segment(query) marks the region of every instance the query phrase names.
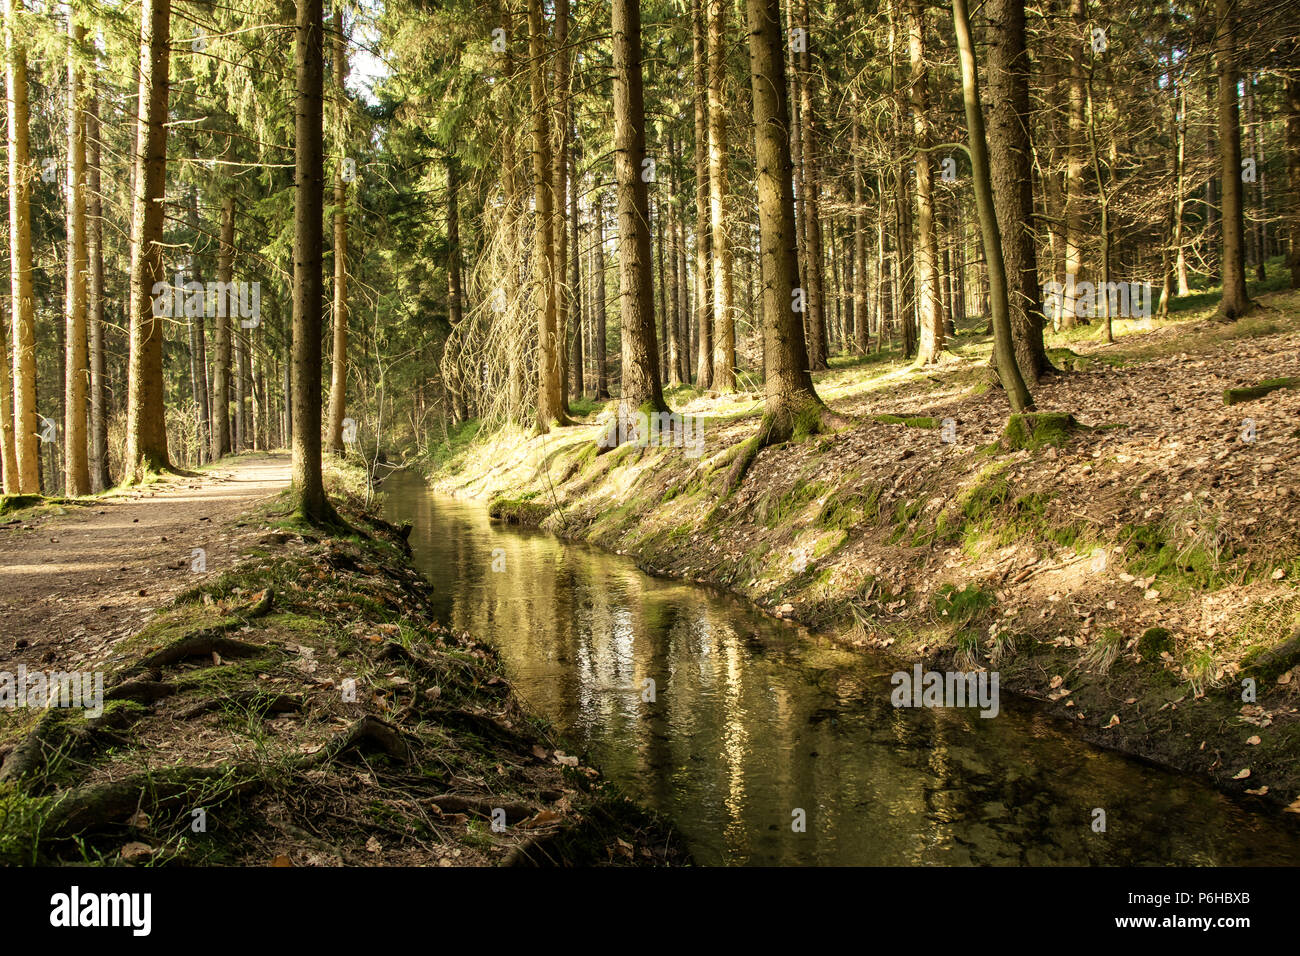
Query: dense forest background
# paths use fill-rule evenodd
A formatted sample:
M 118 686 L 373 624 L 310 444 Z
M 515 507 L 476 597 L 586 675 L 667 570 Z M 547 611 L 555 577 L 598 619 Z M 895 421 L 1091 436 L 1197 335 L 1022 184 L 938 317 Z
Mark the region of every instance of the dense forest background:
M 322 417 L 324 448 L 435 458 L 448 443 L 509 422 L 546 431 L 613 398 L 661 410 L 686 393 L 766 390 L 764 441 L 833 424 L 809 377 L 837 360 L 885 352 L 932 364 L 975 316 L 995 333 L 992 367 L 1013 411 L 1031 407 L 1034 384 L 1052 372 L 1043 329 L 1089 328 L 1102 337 L 1146 307 L 1158 314 L 1212 297 L 1226 322 L 1249 312 L 1248 279 L 1279 287 L 1300 283 L 1300 26 L 1285 0 L 1121 3 L 1086 0 L 822 3 L 805 0 L 665 0 L 340 3 L 81 2 L 71 5 L 5 0 L 7 283 L 0 407 L 5 492 L 89 493 L 165 466 L 196 466 L 230 452 L 288 446 L 298 416 L 291 414 L 295 360 L 316 366 L 299 388 Z M 321 202 L 295 205 L 295 184 L 313 111 L 323 135 Z M 295 242 L 312 219 L 324 234 L 322 258 L 295 262 Z M 324 317 L 295 352 L 295 294 Z

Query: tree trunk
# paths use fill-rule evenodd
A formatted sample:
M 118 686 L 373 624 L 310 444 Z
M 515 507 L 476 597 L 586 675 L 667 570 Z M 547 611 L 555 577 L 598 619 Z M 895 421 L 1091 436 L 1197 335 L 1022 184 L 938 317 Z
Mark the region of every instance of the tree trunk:
M 939 297 L 938 252 L 934 218 L 933 179 L 929 152 L 930 136 L 928 73 L 926 65 L 925 12 L 921 0 L 908 0 L 907 12 L 909 56 L 911 69 L 910 86 L 914 133 L 916 138 L 914 160 L 916 179 L 916 244 L 915 265 L 919 312 L 919 340 L 917 360 L 920 364 L 936 363 L 943 349 L 945 334 Z
M 1214 49 L 1218 80 L 1218 136 L 1221 168 L 1222 214 L 1222 295 L 1218 310 L 1219 317 L 1227 321 L 1235 321 L 1254 306 L 1247 294 L 1245 267 L 1245 244 L 1241 149 L 1235 33 L 1236 27 L 1236 0 L 1215 0 L 1216 30 Z
M 1289 191 L 1286 216 L 1289 236 L 1289 263 L 1292 288 L 1300 288 L 1300 76 L 1287 77 L 1285 84 L 1286 114 L 1285 124 L 1286 134 L 1286 163 Z
M 16 490 L 24 495 L 40 492 L 39 420 L 36 405 L 35 315 L 32 279 L 33 269 L 31 238 L 30 198 L 32 172 L 29 148 L 29 110 L 26 51 L 23 41 L 27 28 L 14 21 L 24 15 L 21 0 L 5 0 L 5 14 L 8 174 L 10 263 L 15 437 Z
M 596 321 L 594 347 L 597 377 L 595 397 L 599 400 L 607 400 L 611 397 L 608 386 L 607 325 L 607 297 L 605 256 L 604 213 L 601 196 L 597 194 L 594 204 L 595 236 L 594 250 L 595 296 Z
M 569 0 L 555 0 L 555 59 L 553 69 L 554 121 L 553 128 L 555 144 L 553 175 L 554 214 L 552 220 L 554 251 L 554 272 L 556 308 L 556 359 L 559 370 L 560 409 L 566 415 L 568 411 L 568 384 L 569 374 L 567 349 L 571 291 L 567 285 L 569 256 L 567 226 L 569 150 L 569 117 L 570 59 L 568 45 Z
M 170 0 L 142 0 L 134 201 L 131 234 L 132 247 L 130 285 L 130 348 L 125 451 L 122 477 L 127 484 L 142 481 L 149 472 L 171 469 L 166 437 L 162 347 L 165 327 L 153 310 L 153 289 L 164 280 L 163 239 L 169 80 L 169 30 Z
M 997 370 L 1014 414 L 1033 407 L 1032 398 L 1018 368 L 1013 344 L 1001 237 L 994 205 L 987 146 L 979 96 L 977 70 L 966 0 L 951 0 L 958 50 L 972 166 L 972 182 L 989 274 L 990 300 Z
M 790 113 L 780 25 L 780 0 L 747 0 L 747 8 L 755 137 L 755 169 L 759 220 L 764 328 L 765 408 L 759 434 L 744 445 L 729 474 L 729 484 L 735 488 L 761 448 L 791 437 L 824 430 L 834 422 L 814 390 L 801 316 L 793 309 L 798 281 L 790 128 Z
M 336 523 L 338 519 L 323 487 L 321 449 L 321 358 L 324 242 L 323 231 L 323 75 L 324 71 L 323 0 L 297 0 L 295 51 L 296 100 L 293 306 L 292 397 L 292 479 L 299 514 L 310 523 Z
M 18 472 L 15 448 L 10 386 L 10 366 L 6 332 L 4 324 L 3 298 L 0 298 L 0 470 L 3 481 L 0 485 L 0 491 L 7 495 L 18 493 Z
M 86 152 L 82 82 L 77 55 L 84 40 L 84 27 L 76 23 L 76 15 L 70 13 L 68 26 L 66 196 L 65 321 L 64 472 L 65 494 L 77 497 L 91 492 L 87 450 L 87 394 L 89 371 L 87 332 L 87 296 L 86 281 L 87 257 L 85 211 Z
M 232 452 L 230 408 L 232 343 L 231 338 L 231 323 L 238 319 L 227 314 L 228 310 L 221 307 L 219 299 L 217 314 L 214 318 L 214 363 L 212 397 L 213 427 L 213 460 Z M 217 271 L 217 283 L 224 288 L 229 288 L 233 275 L 234 237 L 234 199 L 230 195 L 222 198 Z
M 535 198 L 535 227 L 534 274 L 538 335 L 538 386 L 536 428 L 539 433 L 548 432 L 552 425 L 567 425 L 563 410 L 557 338 L 556 274 L 553 224 L 554 206 L 549 105 L 545 72 L 546 37 L 541 0 L 528 0 L 529 42 L 533 132 L 533 171 Z
M 647 185 L 641 174 L 645 155 L 645 120 L 642 81 L 640 16 L 638 0 L 613 0 L 612 22 L 614 139 L 619 235 L 619 267 L 622 332 L 621 405 L 627 414 L 634 415 L 639 411 L 665 411 L 661 388 L 655 330 Z
M 807 261 L 805 268 L 807 319 L 810 336 L 808 343 L 812 370 L 828 368 L 828 355 L 823 246 L 820 204 L 820 171 L 817 158 L 816 86 L 812 66 L 811 49 L 812 27 L 808 0 L 800 0 L 800 20 L 805 33 L 799 56 L 801 78 L 800 87 L 800 118 L 803 167 L 803 186 L 805 190 Z
M 715 388 L 724 392 L 735 391 L 735 327 L 733 305 L 733 255 L 726 229 L 728 163 L 726 133 L 726 117 L 723 86 L 726 70 L 726 48 L 725 25 L 728 0 L 707 0 L 709 201 L 712 247 L 714 342 L 712 383 Z
M 333 254 L 334 273 L 332 354 L 328 420 L 329 448 L 333 454 L 341 456 L 347 453 L 342 432 L 346 408 L 347 358 L 349 329 L 347 256 L 348 252 L 347 185 L 344 179 L 346 80 L 348 71 L 347 42 L 344 30 L 343 4 L 336 5 L 333 50 L 335 113 L 335 140 L 338 152 L 334 177 Z
M 104 314 L 104 270 L 101 183 L 101 147 L 97 84 L 92 82 L 86 110 L 86 135 L 89 151 L 87 178 L 87 243 L 88 263 L 87 286 L 87 316 L 90 357 L 90 473 L 93 492 L 101 492 L 111 487 L 107 431 L 108 417 L 108 389 L 106 369 Z
M 713 307 L 710 295 L 711 239 L 708 110 L 708 61 L 702 4 L 706 0 L 691 0 L 692 24 L 692 52 L 694 99 L 696 202 L 696 298 L 697 358 L 696 386 L 705 391 L 712 386 L 712 335 Z
M 573 248 L 570 258 L 571 267 L 570 286 L 572 298 L 573 331 L 572 336 L 572 357 L 569 366 L 569 395 L 576 399 L 584 395 L 583 307 L 581 263 L 581 235 L 579 229 L 577 200 L 578 188 L 574 151 L 571 146 L 567 153 L 570 172 L 570 185 L 568 207 L 569 222 Z
M 857 93 L 853 92 L 851 117 L 852 129 L 854 224 L 854 342 L 857 353 L 865 356 L 869 350 L 869 317 L 867 271 L 865 196 L 863 179 L 860 167 L 860 148 L 861 126 Z
M 1066 329 L 1079 324 L 1075 308 L 1075 293 L 1082 269 L 1083 217 L 1083 177 L 1085 162 L 1084 121 L 1084 45 L 1086 41 L 1085 0 L 1069 0 L 1069 50 L 1065 204 L 1065 292 L 1062 297 L 1061 324 Z
M 669 168 L 669 191 L 664 235 L 668 248 L 669 271 L 667 300 L 665 305 L 667 332 L 667 381 L 670 386 L 682 385 L 682 346 L 680 331 L 682 303 L 680 294 L 679 253 L 677 238 L 677 226 L 679 209 L 677 167 L 674 161 Z M 668 142 L 669 156 L 677 156 L 675 135 L 670 128 Z
M 1035 385 L 1050 368 L 1043 340 L 1043 319 L 1036 250 L 1030 124 L 1029 59 L 1026 47 L 1024 0 L 989 0 L 989 44 L 988 79 L 990 107 L 989 136 L 990 168 L 998 221 L 1003 242 L 1013 336 L 1019 369 L 1028 382 Z

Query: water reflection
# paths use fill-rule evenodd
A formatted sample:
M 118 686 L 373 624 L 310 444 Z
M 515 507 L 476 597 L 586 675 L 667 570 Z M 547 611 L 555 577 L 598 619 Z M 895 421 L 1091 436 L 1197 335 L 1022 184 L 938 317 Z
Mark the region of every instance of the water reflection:
M 645 576 L 624 558 L 536 533 L 495 526 L 480 506 L 432 494 L 416 476 L 397 474 L 386 483 L 390 518 L 411 522 L 417 563 L 432 583 L 441 620 L 497 645 L 517 690 L 633 796 L 673 817 L 701 863 L 934 864 L 1291 864 L 1300 858 L 1300 830 L 1288 819 L 1250 814 L 1194 781 L 1139 765 L 1061 735 L 1050 723 L 1006 701 L 997 719 L 980 719 L 976 710 L 894 709 L 886 665 L 755 612 L 726 594 Z M 1107 833 L 1092 832 L 1093 808 L 1106 809 Z M 806 813 L 807 832 L 792 832 L 794 810 Z

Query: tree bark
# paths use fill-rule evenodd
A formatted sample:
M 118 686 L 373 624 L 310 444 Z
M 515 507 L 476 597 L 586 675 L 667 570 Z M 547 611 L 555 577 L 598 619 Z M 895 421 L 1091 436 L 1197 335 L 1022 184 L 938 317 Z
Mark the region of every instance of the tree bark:
M 231 323 L 238 320 L 226 313 L 230 310 L 219 307 L 214 318 L 214 363 L 212 397 L 213 437 L 212 458 L 216 459 L 230 453 L 232 449 L 230 406 L 232 346 L 231 337 Z M 229 288 L 233 274 L 234 238 L 234 198 L 226 195 L 221 202 L 220 234 L 218 248 L 217 281 L 223 288 Z
M 612 21 L 614 140 L 619 236 L 619 265 L 622 332 L 621 405 L 629 415 L 648 410 L 666 410 L 662 395 L 655 329 L 648 193 L 642 172 L 645 155 L 645 120 L 642 79 L 640 14 L 638 0 L 613 0 Z
M 68 28 L 66 173 L 65 274 L 64 487 L 68 496 L 82 496 L 91 491 L 87 449 L 87 395 L 89 372 L 87 331 L 87 295 L 86 282 L 87 256 L 85 210 L 86 147 L 83 108 L 84 94 L 77 55 L 84 40 L 84 27 L 77 23 L 75 13 L 70 13 Z
M 166 437 L 162 348 L 164 335 L 163 321 L 153 312 L 153 288 L 164 280 L 163 242 L 169 78 L 170 0 L 142 0 L 134 196 L 131 236 L 132 246 L 130 286 L 130 347 L 125 451 L 122 478 L 128 483 L 141 482 L 148 473 L 171 469 Z
M 714 341 L 712 385 L 720 391 L 727 392 L 735 390 L 735 334 L 732 248 L 726 231 L 728 158 L 727 153 L 724 81 L 726 70 L 726 16 L 728 0 L 707 0 L 709 197 L 712 250 Z
M 27 34 L 27 27 L 18 21 L 26 15 L 21 0 L 6 0 L 4 11 L 5 22 L 9 221 L 14 407 L 15 434 L 16 490 L 24 495 L 40 492 L 39 418 L 36 405 L 35 309 L 32 280 L 33 264 L 31 241 L 30 193 L 34 171 L 30 163 L 29 140 L 29 107 L 26 51 L 23 39 Z
M 1075 290 L 1082 271 L 1083 213 L 1083 176 L 1085 163 L 1084 110 L 1084 44 L 1086 40 L 1084 0 L 1069 0 L 1069 42 L 1067 137 L 1066 150 L 1064 264 L 1066 291 L 1062 298 L 1061 324 L 1065 329 L 1074 327 L 1079 323 L 1075 308 Z
M 692 22 L 692 54 L 694 97 L 696 204 L 696 269 L 697 387 L 707 390 L 712 386 L 712 337 L 713 307 L 710 295 L 711 239 L 710 182 L 708 161 L 709 145 L 708 120 L 708 60 L 702 3 L 706 0 L 691 0 Z
M 1033 407 L 1033 400 L 1018 368 L 1013 344 L 1001 237 L 994 205 L 987 145 L 979 95 L 977 70 L 966 0 L 951 0 L 957 42 L 972 165 L 972 182 L 989 273 L 990 299 L 997 371 L 1014 413 L 1020 413 Z
M 1236 22 L 1236 0 L 1215 0 L 1216 29 L 1214 49 L 1218 81 L 1218 133 L 1221 174 L 1222 295 L 1218 308 L 1218 316 L 1225 321 L 1235 321 L 1254 307 L 1247 294 L 1245 266 L 1245 239 L 1241 148 L 1238 95 L 1238 73 L 1235 38 Z
M 939 295 L 938 252 L 934 218 L 933 175 L 929 152 L 930 136 L 928 73 L 926 64 L 925 13 L 921 0 L 908 0 L 907 14 L 909 55 L 911 69 L 910 86 L 914 134 L 916 138 L 914 158 L 916 193 L 916 242 L 915 265 L 919 312 L 919 341 L 917 359 L 918 364 L 932 364 L 938 361 L 944 345 L 945 332 Z
M 988 80 L 990 105 L 989 136 L 990 169 L 999 226 L 1003 240 L 1013 338 L 1020 372 L 1033 385 L 1052 367 L 1046 355 L 1036 247 L 1030 126 L 1029 59 L 1026 47 L 1024 0 L 990 0 L 988 7 L 989 29 Z
M 297 0 L 295 51 L 296 100 L 293 309 L 292 418 L 292 481 L 300 516 L 313 524 L 337 523 L 338 518 L 323 488 L 321 449 L 321 362 L 324 246 L 323 223 L 324 176 L 323 169 L 323 75 L 324 71 L 323 0 Z
M 1285 81 L 1286 117 L 1285 121 L 1286 137 L 1286 162 L 1289 192 L 1286 215 L 1289 235 L 1289 263 L 1292 288 L 1300 288 L 1300 76 L 1290 76 Z
M 344 179 L 346 78 L 348 73 L 347 40 L 344 31 L 343 4 L 336 5 L 333 53 L 335 110 L 334 115 L 335 139 L 338 152 L 334 177 L 333 258 L 334 273 L 332 354 L 328 420 L 329 448 L 333 454 L 341 456 L 347 453 L 342 432 L 346 408 L 347 358 L 349 330 L 347 255 L 348 251 L 347 184 Z
M 557 285 L 553 228 L 554 200 L 552 177 L 551 122 L 545 72 L 546 38 L 541 0 L 528 0 L 529 42 L 533 132 L 533 170 L 535 201 L 535 221 L 534 280 L 536 300 L 538 337 L 538 386 L 536 428 L 539 433 L 548 432 L 552 426 L 568 424 L 564 416 L 557 343 Z

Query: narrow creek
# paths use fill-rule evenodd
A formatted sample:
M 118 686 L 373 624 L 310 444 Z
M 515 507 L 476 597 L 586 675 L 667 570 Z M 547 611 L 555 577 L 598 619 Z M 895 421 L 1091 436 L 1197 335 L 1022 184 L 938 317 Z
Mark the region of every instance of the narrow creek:
M 998 716 L 984 720 L 975 709 L 896 709 L 890 703 L 892 665 L 766 615 L 721 591 L 649 577 L 624 556 L 491 522 L 484 506 L 432 492 L 418 475 L 398 472 L 383 483 L 389 520 L 411 522 L 414 560 L 432 584 L 440 621 L 497 646 L 516 690 L 629 795 L 674 819 L 699 864 L 944 865 L 1180 864 L 1192 865 L 1293 864 L 1300 859 L 1300 829 L 1286 818 L 1250 813 L 1206 785 L 1084 744 L 1006 693 Z M 1106 832 L 1093 832 L 1094 809 L 1105 810 Z M 798 809 L 807 829 L 794 830 Z

